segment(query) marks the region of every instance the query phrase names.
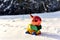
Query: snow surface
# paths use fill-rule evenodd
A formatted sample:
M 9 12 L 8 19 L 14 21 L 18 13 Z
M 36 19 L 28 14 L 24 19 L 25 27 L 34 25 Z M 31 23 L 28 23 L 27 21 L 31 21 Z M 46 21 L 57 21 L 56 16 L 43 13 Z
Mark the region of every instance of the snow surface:
M 5 15 L 7 16 L 0 16 L 0 40 L 60 40 L 60 12 L 59 11 L 57 12 L 46 13 L 38 14 L 31 14 L 33 15 L 37 15 L 41 17 L 42 18 L 42 22 L 41 26 L 42 24 L 42 29 L 41 30 L 42 34 L 37 36 L 33 35 L 25 34 L 27 26 L 31 21 L 31 19 L 29 15 L 15 15 L 11 16 L 13 15 L 9 16 Z

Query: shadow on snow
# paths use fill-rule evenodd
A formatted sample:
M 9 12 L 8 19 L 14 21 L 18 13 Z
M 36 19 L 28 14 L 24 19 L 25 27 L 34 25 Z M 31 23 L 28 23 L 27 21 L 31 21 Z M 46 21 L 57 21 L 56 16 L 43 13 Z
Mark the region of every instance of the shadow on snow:
M 43 36 L 56 39 L 60 40 L 60 35 L 54 34 L 47 33 L 41 32 L 43 33 L 39 36 Z

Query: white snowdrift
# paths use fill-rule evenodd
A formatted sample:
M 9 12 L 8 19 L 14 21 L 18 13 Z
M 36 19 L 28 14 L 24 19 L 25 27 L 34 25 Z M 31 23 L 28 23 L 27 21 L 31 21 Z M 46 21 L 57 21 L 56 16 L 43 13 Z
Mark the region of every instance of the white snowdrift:
M 41 26 L 42 24 L 42 29 L 41 30 L 42 34 L 38 36 L 26 34 L 25 33 L 27 26 L 31 21 L 30 17 L 28 16 L 30 15 L 22 15 L 8 16 L 0 16 L 0 40 L 60 40 L 60 12 L 55 12 L 53 13 L 52 13 L 48 14 L 50 13 L 40 14 L 31 14 L 33 15 L 37 15 L 41 17 L 42 18 L 42 22 Z

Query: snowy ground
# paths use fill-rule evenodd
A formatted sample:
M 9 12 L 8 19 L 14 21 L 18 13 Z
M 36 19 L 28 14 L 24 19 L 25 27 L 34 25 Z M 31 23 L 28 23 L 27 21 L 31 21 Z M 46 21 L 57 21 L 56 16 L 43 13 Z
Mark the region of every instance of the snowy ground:
M 60 40 L 60 12 L 55 12 L 53 13 L 52 13 L 48 14 L 50 13 L 40 14 L 34 14 L 32 15 L 37 15 L 41 17 L 42 19 L 42 29 L 41 30 L 42 34 L 38 36 L 37 36 L 26 34 L 25 33 L 27 26 L 31 21 L 30 17 L 28 16 L 30 15 L 22 15 L 8 16 L 0 16 L 0 40 Z

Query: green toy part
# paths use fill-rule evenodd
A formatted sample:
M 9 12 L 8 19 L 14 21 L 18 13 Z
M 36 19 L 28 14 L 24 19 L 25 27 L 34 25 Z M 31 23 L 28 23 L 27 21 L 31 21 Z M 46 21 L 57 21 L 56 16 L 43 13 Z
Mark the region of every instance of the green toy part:
M 36 32 L 42 28 L 41 24 L 39 27 L 38 27 L 34 25 L 30 24 L 30 27 L 31 29 L 36 31 Z

